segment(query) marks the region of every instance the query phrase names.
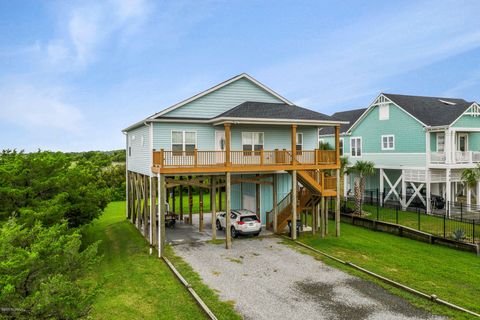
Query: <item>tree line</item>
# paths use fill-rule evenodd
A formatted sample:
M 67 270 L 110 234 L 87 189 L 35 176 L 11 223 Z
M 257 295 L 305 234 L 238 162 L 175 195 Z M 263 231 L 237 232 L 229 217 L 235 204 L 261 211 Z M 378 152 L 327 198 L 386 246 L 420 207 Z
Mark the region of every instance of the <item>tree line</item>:
M 98 288 L 83 283 L 80 278 L 93 267 L 100 258 L 97 252 L 98 243 L 88 244 L 82 243 L 82 228 L 98 218 L 111 200 L 125 200 L 125 150 L 106 152 L 97 151 L 74 153 L 67 153 L 44 151 L 29 153 L 13 150 L 4 150 L 0 155 L 0 319 L 75 319 L 87 316 Z

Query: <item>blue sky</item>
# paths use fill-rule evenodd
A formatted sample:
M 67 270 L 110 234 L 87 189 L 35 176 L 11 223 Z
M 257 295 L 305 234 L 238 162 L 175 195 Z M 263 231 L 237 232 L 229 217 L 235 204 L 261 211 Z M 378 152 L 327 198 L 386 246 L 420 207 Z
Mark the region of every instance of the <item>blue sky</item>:
M 380 92 L 457 97 L 480 101 L 480 1 L 306 1 L 159 1 L 135 0 L 39 2 L 33 1 L 0 1 L 0 147 L 31 150 L 42 149 L 71 151 L 116 149 L 125 147 L 121 129 L 156 112 L 242 72 L 246 72 L 295 103 L 327 114 L 351 108 L 366 107 Z

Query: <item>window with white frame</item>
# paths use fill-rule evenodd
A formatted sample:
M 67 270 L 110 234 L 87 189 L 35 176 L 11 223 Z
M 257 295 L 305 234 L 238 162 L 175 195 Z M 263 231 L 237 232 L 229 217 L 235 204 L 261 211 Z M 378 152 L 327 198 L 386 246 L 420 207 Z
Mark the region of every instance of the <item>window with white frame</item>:
M 262 132 L 242 132 L 242 148 L 244 152 L 245 155 L 251 155 L 254 153 L 251 151 L 258 151 L 254 154 L 258 155 L 257 153 L 261 150 L 263 150 L 264 138 L 264 133 Z
M 389 118 L 389 104 L 380 104 L 379 107 L 379 120 L 388 120 Z
M 296 146 L 297 154 L 301 155 L 302 154 L 303 146 L 303 133 L 296 133 Z
M 340 156 L 343 156 L 344 150 L 344 138 L 340 138 L 339 142 L 339 146 Z
M 382 135 L 381 140 L 381 149 L 384 150 L 394 150 L 395 148 L 395 142 L 394 135 Z
M 445 144 L 445 133 L 441 132 L 438 132 L 436 135 L 436 148 L 437 152 L 444 152 Z
M 362 154 L 362 138 L 360 137 L 352 137 L 350 141 L 351 146 L 351 156 L 354 157 L 360 157 Z
M 171 135 L 172 147 L 172 151 L 178 155 L 183 153 L 181 152 L 186 152 L 192 155 L 196 147 L 196 132 L 190 131 L 172 131 Z

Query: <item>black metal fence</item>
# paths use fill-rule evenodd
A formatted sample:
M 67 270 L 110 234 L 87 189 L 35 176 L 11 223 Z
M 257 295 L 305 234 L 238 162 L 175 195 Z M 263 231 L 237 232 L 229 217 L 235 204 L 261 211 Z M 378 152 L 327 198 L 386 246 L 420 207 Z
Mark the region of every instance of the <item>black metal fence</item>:
M 373 220 L 392 223 L 435 235 L 439 237 L 472 243 L 480 242 L 480 220 L 478 216 L 478 212 L 474 212 L 472 208 L 460 203 L 446 203 L 443 209 L 433 208 L 428 215 L 425 206 L 411 206 L 404 208 L 401 202 L 393 200 L 384 201 L 383 193 L 378 190 L 366 190 L 363 195 L 361 202 L 362 208 L 362 217 Z M 341 212 L 348 214 L 354 214 L 355 210 L 355 198 L 351 196 L 343 199 L 341 203 Z M 334 210 L 334 202 L 331 201 L 331 210 Z

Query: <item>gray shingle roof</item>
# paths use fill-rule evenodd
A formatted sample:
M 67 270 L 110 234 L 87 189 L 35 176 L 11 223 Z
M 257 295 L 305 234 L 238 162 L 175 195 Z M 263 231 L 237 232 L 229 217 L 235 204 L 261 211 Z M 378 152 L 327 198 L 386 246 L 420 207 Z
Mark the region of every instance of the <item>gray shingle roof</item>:
M 344 133 L 348 131 L 348 130 L 360 117 L 367 109 L 368 108 L 359 108 L 361 109 L 356 109 L 345 111 L 337 112 L 332 115 L 334 118 L 345 121 L 349 121 L 349 123 L 347 124 L 341 124 L 340 129 L 340 133 Z M 324 127 L 320 133 L 320 135 L 330 134 L 334 134 L 334 128 L 332 127 Z
M 392 94 L 384 93 L 385 98 L 386 97 L 402 108 L 420 121 L 429 126 L 436 126 L 449 125 L 471 106 L 473 102 L 468 102 L 464 99 L 452 98 L 433 97 Z M 449 104 L 441 101 L 446 101 L 455 104 Z
M 318 112 L 294 105 L 290 105 L 282 103 L 275 103 L 253 102 L 248 101 L 241 104 L 219 115 L 215 118 L 227 117 L 232 118 L 248 118 L 271 119 L 280 119 L 303 120 L 334 121 L 338 121 L 338 119 L 332 117 Z

